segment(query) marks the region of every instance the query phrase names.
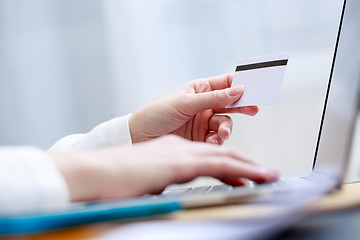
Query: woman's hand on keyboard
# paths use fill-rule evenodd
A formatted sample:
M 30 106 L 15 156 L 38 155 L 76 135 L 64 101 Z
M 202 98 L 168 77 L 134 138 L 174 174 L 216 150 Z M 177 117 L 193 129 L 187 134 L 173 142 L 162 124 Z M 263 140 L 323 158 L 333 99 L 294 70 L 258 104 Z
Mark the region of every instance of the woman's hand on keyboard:
M 209 176 L 217 178 L 228 184 L 240 185 L 246 178 L 258 183 L 269 182 L 277 180 L 279 175 L 277 171 L 254 162 L 231 148 L 201 143 L 192 142 L 173 135 L 169 135 L 155 140 L 132 145 L 134 146 L 115 147 L 89 151 L 77 152 L 51 152 L 47 153 L 53 160 L 65 179 L 69 188 L 71 200 L 75 201 L 109 199 L 120 199 L 140 196 L 149 193 L 158 193 L 170 184 L 187 182 L 199 176 Z

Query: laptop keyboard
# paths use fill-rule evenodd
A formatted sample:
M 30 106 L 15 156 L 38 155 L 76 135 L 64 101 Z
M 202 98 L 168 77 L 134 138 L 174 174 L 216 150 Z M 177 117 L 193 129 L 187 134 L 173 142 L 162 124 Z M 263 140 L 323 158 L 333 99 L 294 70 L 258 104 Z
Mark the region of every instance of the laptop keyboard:
M 226 194 L 230 193 L 228 192 L 245 190 L 257 188 L 272 188 L 276 189 L 283 188 L 287 186 L 287 183 L 281 180 L 278 180 L 278 181 L 270 183 L 261 184 L 257 184 L 251 181 L 249 181 L 246 185 L 242 186 L 231 186 L 224 184 L 208 186 L 191 187 L 183 188 L 177 188 L 166 190 L 162 192 L 162 195 L 169 196 L 183 197 L 184 196 L 191 196 L 208 194 L 217 193 Z
M 190 195 L 205 194 L 212 192 L 225 192 L 229 191 L 234 187 L 223 184 L 220 185 L 206 186 L 182 188 L 166 190 L 162 193 L 163 195 L 172 196 Z

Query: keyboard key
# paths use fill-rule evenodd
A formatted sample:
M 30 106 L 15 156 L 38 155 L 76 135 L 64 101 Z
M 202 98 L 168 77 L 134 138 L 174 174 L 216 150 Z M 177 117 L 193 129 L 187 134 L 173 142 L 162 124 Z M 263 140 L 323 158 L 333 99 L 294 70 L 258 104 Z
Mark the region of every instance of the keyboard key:
M 173 196 L 178 196 L 183 195 L 187 193 L 192 190 L 191 186 L 190 188 L 185 188 L 173 189 L 166 191 L 163 192 L 162 195 Z
M 210 191 L 208 192 L 215 193 L 221 192 L 225 192 L 232 191 L 230 190 L 234 187 L 224 184 L 220 184 L 222 185 L 216 185 L 212 186 Z
M 186 193 L 186 195 L 204 194 L 208 192 L 211 188 L 211 186 L 203 186 L 199 187 L 195 187 L 191 189 L 191 190 Z

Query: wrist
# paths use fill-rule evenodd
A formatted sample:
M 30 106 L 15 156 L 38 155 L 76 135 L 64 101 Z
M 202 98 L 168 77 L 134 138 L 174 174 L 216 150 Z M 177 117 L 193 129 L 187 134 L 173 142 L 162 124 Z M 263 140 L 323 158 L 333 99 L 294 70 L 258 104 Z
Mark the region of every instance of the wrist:
M 60 172 L 64 178 L 67 184 L 70 195 L 70 201 L 79 201 L 92 200 L 97 198 L 97 193 L 99 192 L 96 178 L 97 164 L 92 159 L 93 154 L 86 152 L 65 152 L 49 152 L 48 155 L 53 161 Z
M 141 128 L 139 122 L 138 124 L 138 119 L 143 119 L 146 117 L 144 116 L 140 116 L 142 115 L 139 111 L 129 116 L 129 120 L 128 125 L 129 123 L 129 129 L 131 140 L 133 144 L 141 142 L 146 141 L 146 137 L 142 135 L 140 130 Z
M 136 129 L 135 125 L 136 117 L 135 118 L 136 113 L 135 113 L 131 115 L 128 120 L 129 128 L 129 129 L 131 140 L 133 144 L 139 142 L 139 140 L 136 133 Z

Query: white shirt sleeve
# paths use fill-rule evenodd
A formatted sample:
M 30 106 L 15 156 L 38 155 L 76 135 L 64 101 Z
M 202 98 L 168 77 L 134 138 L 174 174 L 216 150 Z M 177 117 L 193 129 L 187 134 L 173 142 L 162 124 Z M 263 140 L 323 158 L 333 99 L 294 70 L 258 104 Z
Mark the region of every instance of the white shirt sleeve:
M 50 149 L 52 151 L 68 151 L 79 150 L 92 149 L 112 146 L 119 145 L 132 144 L 128 121 L 130 115 L 126 115 L 126 116 L 115 118 L 109 121 L 103 123 L 99 125 L 93 129 L 88 133 L 84 134 L 76 134 L 67 136 L 61 139 L 53 145 Z
M 43 210 L 59 210 L 68 206 L 69 202 L 69 192 L 65 181 L 54 164 L 46 155 L 44 151 L 33 147 L 0 147 L 0 215 L 8 215 L 22 213 L 26 213 Z
M 47 156 L 44 151 L 33 147 L 0 147 L 0 216 L 31 212 L 45 210 L 59 210 L 67 207 L 70 201 L 70 195 L 65 181 L 53 162 Z M 116 118 L 101 124 L 96 127 L 88 133 L 71 135 L 63 138 L 53 145 L 49 150 L 56 151 L 69 151 L 85 149 L 92 149 L 117 145 L 131 144 L 131 137 L 128 122 L 129 114 L 127 116 Z

